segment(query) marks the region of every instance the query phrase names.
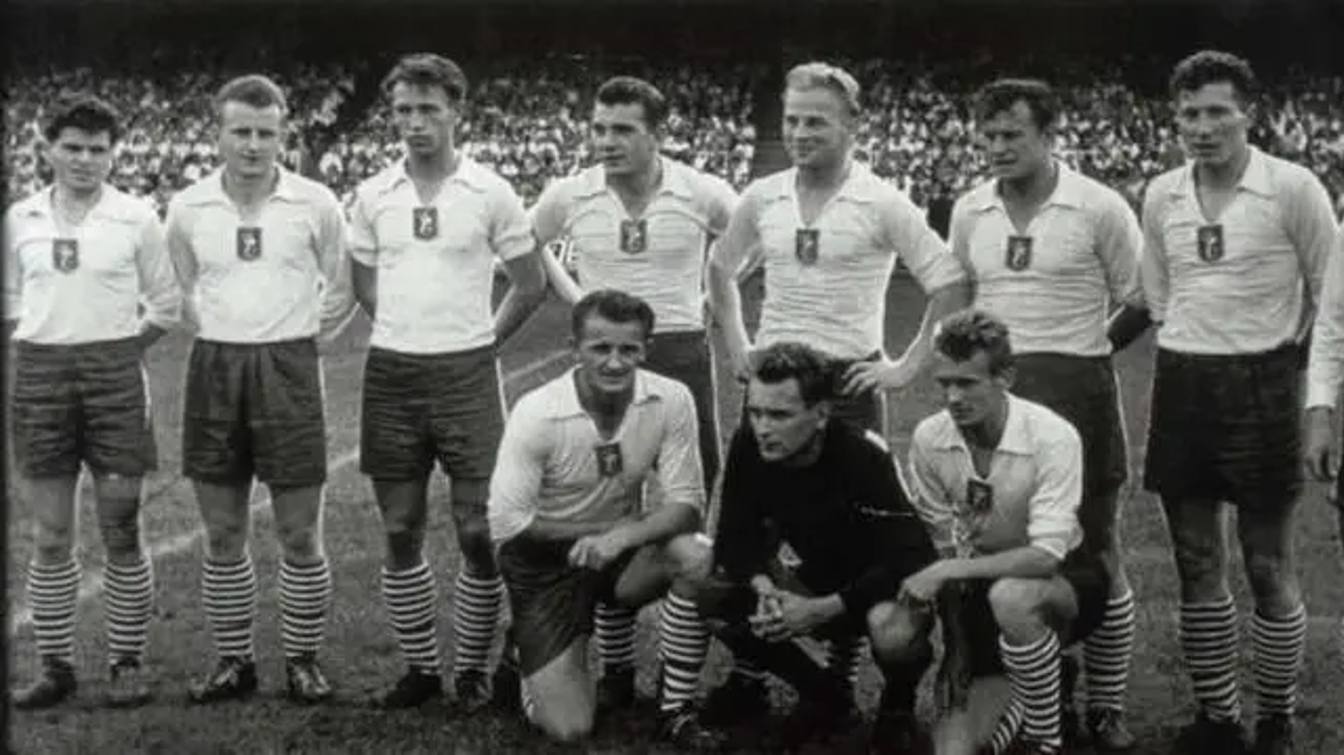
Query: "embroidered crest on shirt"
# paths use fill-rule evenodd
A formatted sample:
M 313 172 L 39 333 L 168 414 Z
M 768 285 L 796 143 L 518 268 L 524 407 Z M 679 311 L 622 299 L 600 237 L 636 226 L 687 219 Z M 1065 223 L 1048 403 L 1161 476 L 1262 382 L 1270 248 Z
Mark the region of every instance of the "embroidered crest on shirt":
M 54 269 L 67 274 L 74 271 L 79 267 L 78 239 L 58 238 L 52 240 L 52 262 Z
M 795 244 L 795 255 L 799 262 L 807 267 L 813 265 L 817 262 L 819 255 L 819 230 L 814 228 L 796 229 Z
M 1198 228 L 1197 237 L 1198 254 L 1201 260 L 1207 263 L 1217 262 L 1224 257 L 1224 244 L 1223 229 L 1221 224 L 1210 224 Z
M 1008 236 L 1005 254 L 1005 264 L 1010 270 L 1017 271 L 1025 270 L 1030 266 L 1032 258 L 1033 238 L 1029 236 L 1015 236 Z
M 437 237 L 439 228 L 437 207 L 418 207 L 413 209 L 412 224 L 414 238 L 421 240 L 430 240 Z
M 958 507 L 953 521 L 952 532 L 954 544 L 959 557 L 970 557 L 977 554 L 975 543 L 993 509 L 993 488 L 989 483 L 976 479 L 968 479 L 964 504 Z
M 594 447 L 599 473 L 603 477 L 615 477 L 623 471 L 623 458 L 619 443 L 613 442 L 605 444 L 599 444 Z
M 647 248 L 647 221 L 643 219 L 637 221 L 625 219 L 620 222 L 620 248 L 622 252 L 633 255 L 643 253 Z
M 244 261 L 255 261 L 262 255 L 262 242 L 261 227 L 241 227 L 237 229 L 236 250 L 238 258 Z

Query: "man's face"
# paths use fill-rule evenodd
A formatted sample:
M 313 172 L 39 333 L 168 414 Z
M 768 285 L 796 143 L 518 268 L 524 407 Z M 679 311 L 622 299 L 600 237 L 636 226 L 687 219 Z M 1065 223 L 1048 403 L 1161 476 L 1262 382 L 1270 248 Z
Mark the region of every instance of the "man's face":
M 647 125 L 643 104 L 637 103 L 604 104 L 599 102 L 594 105 L 590 133 L 593 153 L 601 163 L 608 175 L 622 175 L 641 174 L 649 170 L 658 153 L 659 136 Z
M 396 82 L 390 93 L 393 120 L 401 139 L 405 142 L 408 152 L 413 155 L 428 156 L 438 154 L 452 139 L 453 130 L 460 115 L 459 110 L 450 99 L 448 94 L 442 87 L 410 84 L 406 82 Z
M 1030 106 L 1025 101 L 1019 100 L 1009 108 L 993 114 L 978 126 L 980 140 L 988 158 L 992 174 L 999 179 L 1021 179 L 1035 174 L 1049 167 L 1052 150 L 1052 137 L 1038 128 L 1033 118 Z
M 762 457 L 767 462 L 783 461 L 802 451 L 824 427 L 829 415 L 829 404 L 821 400 L 809 408 L 803 400 L 797 379 L 791 378 L 775 383 L 767 383 L 753 377 L 748 385 L 747 414 Z
M 644 361 L 647 343 L 647 335 L 640 321 L 614 322 L 594 312 L 587 316 L 574 346 L 578 362 L 578 377 L 597 395 L 613 396 L 625 393 L 633 389 L 637 369 Z
M 975 351 L 970 359 L 957 361 L 940 352 L 935 352 L 934 374 L 942 392 L 944 405 L 958 427 L 967 428 L 979 425 L 989 417 L 1004 399 L 1011 377 L 1006 373 L 995 376 L 991 374 L 988 354 L 983 351 Z
M 49 147 L 47 155 L 57 184 L 69 190 L 80 193 L 93 191 L 105 181 L 111 169 L 114 159 L 110 132 L 89 132 L 78 128 L 63 128 Z
M 241 178 L 256 178 L 269 175 L 281 150 L 284 130 L 284 118 L 279 105 L 270 105 L 261 109 L 239 101 L 227 101 L 221 107 L 221 122 L 218 140 L 218 151 L 227 171 L 232 175 Z
M 822 86 L 804 89 L 789 88 L 785 93 L 782 133 L 785 146 L 794 167 L 823 168 L 836 165 L 842 161 L 853 140 L 853 121 L 840 95 Z
M 1245 149 L 1250 118 L 1239 98 L 1235 86 L 1230 82 L 1211 82 L 1192 90 L 1183 90 L 1178 93 L 1176 104 L 1176 120 L 1180 135 L 1189 156 L 1197 163 L 1209 166 L 1223 166 L 1233 161 Z

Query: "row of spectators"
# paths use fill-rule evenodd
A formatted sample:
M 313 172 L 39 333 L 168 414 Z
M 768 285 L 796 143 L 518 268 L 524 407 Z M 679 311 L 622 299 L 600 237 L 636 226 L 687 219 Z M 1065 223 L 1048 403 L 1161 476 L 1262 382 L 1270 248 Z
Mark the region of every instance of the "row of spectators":
M 509 179 L 529 204 L 552 178 L 572 173 L 587 162 L 586 119 L 595 82 L 618 71 L 647 77 L 663 88 L 672 106 L 664 143 L 665 153 L 721 176 L 740 188 L 748 182 L 756 145 L 750 94 L 760 67 L 598 62 L 573 57 L 543 61 L 496 63 L 478 78 L 459 138 L 468 153 Z M 216 167 L 208 99 L 226 73 L 204 67 L 183 72 L 111 75 L 84 69 L 17 76 L 6 83 L 5 144 L 7 190 L 11 201 L 35 190 L 44 181 L 39 132 L 44 103 L 63 89 L 92 89 L 115 104 L 125 115 L 127 127 L 113 170 L 113 183 L 165 206 L 171 194 Z M 986 77 L 969 64 L 957 69 L 888 61 L 849 61 L 866 90 L 866 112 L 859 127 L 856 154 L 881 175 L 890 177 L 922 205 L 956 196 L 984 174 L 983 158 L 975 147 L 969 95 Z M 1070 164 L 1115 186 L 1137 201 L 1148 178 L 1182 161 L 1166 94 L 1127 85 L 1124 73 L 1135 69 L 1123 62 L 1106 67 L 1075 66 L 1052 75 L 1065 103 L 1057 151 Z M 320 153 L 309 155 L 325 182 L 346 197 L 359 181 L 401 157 L 383 100 L 370 91 L 358 97 L 359 86 L 375 87 L 377 78 L 356 67 L 332 64 L 283 66 L 274 73 L 288 89 L 294 114 L 283 160 L 295 168 L 314 144 Z M 1263 148 L 1310 166 L 1344 204 L 1344 79 L 1293 73 L 1275 79 L 1256 114 L 1251 139 Z M 347 102 L 371 102 L 353 117 L 340 118 Z M 329 135 L 318 142 L 304 136 L 316 133 Z

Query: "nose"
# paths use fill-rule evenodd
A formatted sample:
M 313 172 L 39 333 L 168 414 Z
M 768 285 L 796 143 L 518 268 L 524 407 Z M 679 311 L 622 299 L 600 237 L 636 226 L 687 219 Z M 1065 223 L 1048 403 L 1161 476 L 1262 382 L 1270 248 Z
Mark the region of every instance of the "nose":
M 609 372 L 619 371 L 624 368 L 626 359 L 617 353 L 612 353 L 607 356 L 603 362 L 603 369 Z

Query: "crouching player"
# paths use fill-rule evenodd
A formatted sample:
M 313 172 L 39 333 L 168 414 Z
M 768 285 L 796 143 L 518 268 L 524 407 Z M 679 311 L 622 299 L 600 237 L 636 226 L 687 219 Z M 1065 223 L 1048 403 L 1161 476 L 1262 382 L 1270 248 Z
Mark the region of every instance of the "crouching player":
M 931 614 L 894 602 L 901 580 L 934 561 L 931 541 L 900 485 L 893 462 L 878 436 L 832 419 L 833 400 L 827 357 L 804 344 L 784 341 L 770 345 L 754 356 L 746 402 L 748 422 L 733 437 L 725 469 L 721 514 L 714 544 L 714 574 L 699 590 L 700 607 L 735 658 L 730 679 L 711 694 L 701 719 L 708 725 L 726 724 L 768 711 L 764 675 L 767 670 L 794 685 L 800 702 L 783 727 L 782 737 L 791 745 L 841 729 L 855 719 L 853 677 L 857 676 L 857 653 L 833 654 L 829 668 L 817 665 L 794 640 L 809 636 L 828 641 L 833 647 L 854 648 L 867 636 L 885 682 L 872 739 L 874 752 L 914 752 L 919 739 L 913 712 L 917 685 L 933 654 L 927 637 Z M 797 561 L 787 566 L 777 557 L 783 542 Z
M 939 679 L 941 715 L 933 736 L 939 753 L 974 753 L 989 740 L 992 752 L 1057 753 L 1062 749 L 1060 718 L 1061 647 L 1085 638 L 1104 618 L 1109 578 L 1101 559 L 1078 547 L 1083 539 L 1078 517 L 1082 488 L 1082 442 L 1071 424 L 1045 407 L 1011 395 L 1012 357 L 1006 326 L 983 312 L 963 311 L 944 320 L 936 340 L 935 372 L 947 408 L 921 422 L 915 430 L 909 458 L 916 507 L 930 529 L 941 558 L 902 583 L 901 600 L 916 604 L 940 600 L 950 646 Z M 1010 696 L 1005 709 L 1003 679 L 1005 675 Z
M 522 677 L 521 699 L 526 717 L 554 739 L 570 741 L 585 737 L 593 727 L 596 696 L 585 653 L 597 602 L 636 608 L 664 597 L 659 633 L 662 674 L 659 736 L 680 749 L 714 749 L 720 742 L 701 726 L 691 705 L 710 639 L 688 590 L 697 568 L 709 563 L 708 543 L 698 536 L 705 501 L 694 402 L 687 386 L 641 368 L 655 315 L 645 301 L 614 290 L 598 290 L 579 299 L 572 311 L 572 335 L 578 366 L 520 399 L 508 419 L 490 485 L 488 519 L 509 597 L 513 623 L 495 686 L 497 697 L 508 695 L 518 672 Z M 663 493 L 657 507 L 644 511 L 640 494 L 646 477 L 655 474 Z

